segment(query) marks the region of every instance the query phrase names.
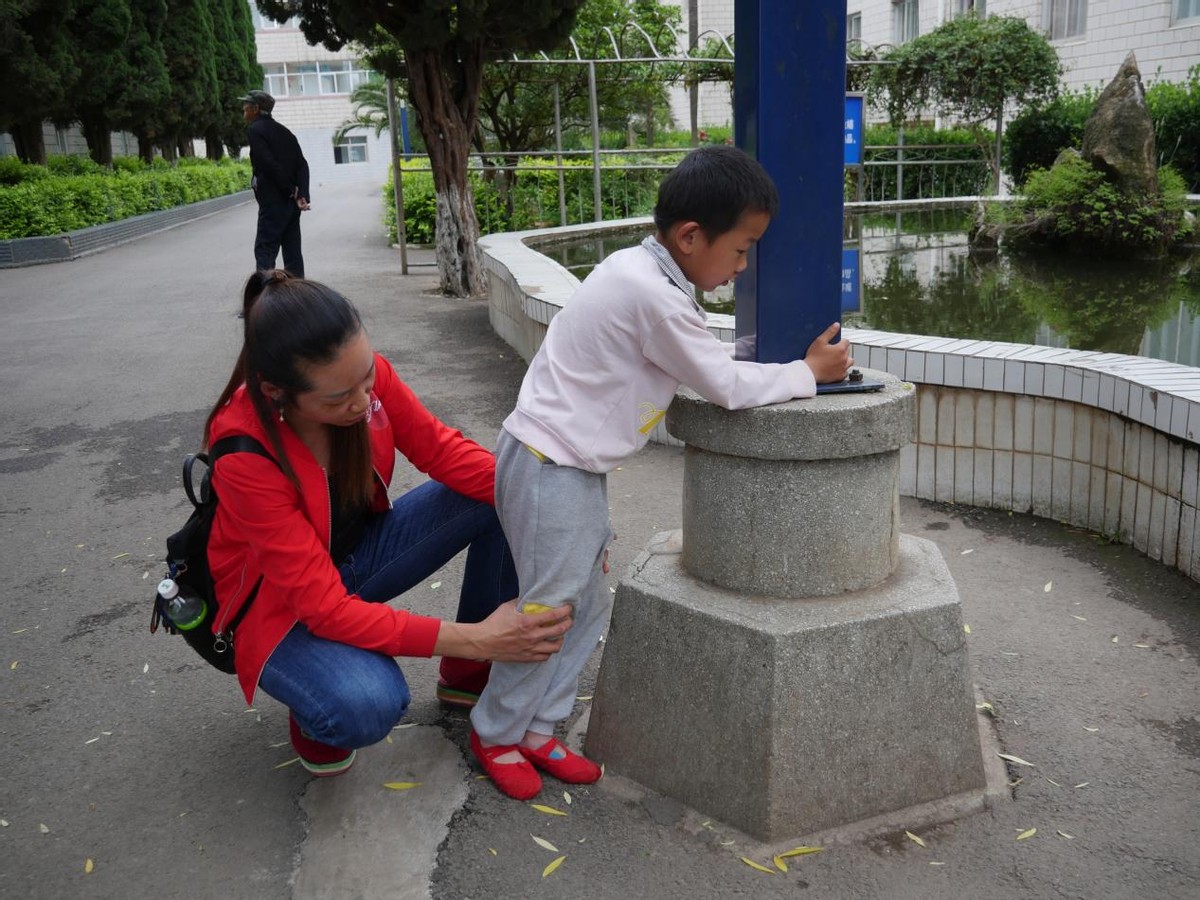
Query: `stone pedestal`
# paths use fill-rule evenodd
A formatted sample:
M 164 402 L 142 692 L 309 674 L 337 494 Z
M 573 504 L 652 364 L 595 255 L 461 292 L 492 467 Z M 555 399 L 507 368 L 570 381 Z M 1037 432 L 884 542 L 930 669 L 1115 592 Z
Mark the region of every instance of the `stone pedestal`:
M 897 533 L 898 448 L 909 439 L 914 402 L 911 388 L 881 373 L 869 373 L 889 383 L 879 394 L 839 395 L 738 412 L 724 411 L 682 393 L 667 415 L 670 431 L 687 442 L 683 543 L 664 541 L 642 554 L 618 589 L 587 735 L 587 752 L 617 772 L 765 840 L 782 840 L 984 788 L 984 779 L 958 594 L 935 544 Z

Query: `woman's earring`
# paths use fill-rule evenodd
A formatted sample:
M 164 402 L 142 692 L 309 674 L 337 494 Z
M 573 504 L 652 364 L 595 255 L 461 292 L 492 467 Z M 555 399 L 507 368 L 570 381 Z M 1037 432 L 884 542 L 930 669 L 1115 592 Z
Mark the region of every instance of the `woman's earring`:
M 284 404 L 282 400 L 276 397 L 273 401 L 277 409 L 278 415 L 278 420 L 281 424 L 285 421 Z

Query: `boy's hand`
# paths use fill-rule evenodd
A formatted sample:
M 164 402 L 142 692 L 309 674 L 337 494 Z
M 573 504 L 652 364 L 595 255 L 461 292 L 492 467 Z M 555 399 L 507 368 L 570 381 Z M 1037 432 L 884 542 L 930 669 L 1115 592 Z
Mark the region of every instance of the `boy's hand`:
M 843 340 L 835 344 L 831 342 L 840 332 L 840 323 L 835 322 L 813 341 L 806 353 L 804 360 L 812 372 L 817 383 L 839 382 L 845 379 L 854 363 L 854 359 L 850 355 L 850 349 L 848 341 Z

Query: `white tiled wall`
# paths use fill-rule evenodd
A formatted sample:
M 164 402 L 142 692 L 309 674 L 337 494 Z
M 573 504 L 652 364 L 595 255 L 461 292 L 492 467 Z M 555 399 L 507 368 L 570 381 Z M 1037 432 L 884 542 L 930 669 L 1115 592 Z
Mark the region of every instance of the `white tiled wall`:
M 861 329 L 845 329 L 858 364 L 895 375 L 918 385 L 915 442 L 901 451 L 901 492 L 919 498 L 1031 513 L 1092 530 L 1128 544 L 1200 581 L 1200 540 L 1196 540 L 1200 486 L 1200 369 L 1138 357 L 1027 345 L 898 334 Z M 562 229 L 488 236 L 482 240 L 490 282 L 490 313 L 493 329 L 528 361 L 540 345 L 551 318 L 567 301 L 579 282 L 561 266 L 524 245 L 523 238 L 596 230 L 591 224 Z M 712 315 L 709 329 L 723 341 L 733 340 L 733 317 Z M 604 224 L 615 229 L 648 223 L 648 218 Z M 677 444 L 660 428 L 654 439 Z

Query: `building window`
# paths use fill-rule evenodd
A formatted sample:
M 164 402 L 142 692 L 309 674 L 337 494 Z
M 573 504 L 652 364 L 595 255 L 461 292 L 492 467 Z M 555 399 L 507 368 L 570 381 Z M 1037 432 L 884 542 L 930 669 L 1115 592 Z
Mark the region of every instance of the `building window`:
M 1175 22 L 1187 20 L 1200 20 L 1200 0 L 1175 0 Z
M 898 45 L 909 41 L 919 36 L 919 0 L 894 0 L 893 6 L 894 10 L 894 42 Z
M 334 158 L 335 164 L 342 164 L 365 163 L 367 159 L 367 136 L 346 136 L 342 142 L 334 146 Z
M 371 78 L 372 70 L 358 68 L 358 61 L 341 60 L 305 63 L 262 64 L 264 75 L 264 89 L 277 98 L 286 97 L 349 94 L 359 85 Z
M 855 47 L 861 43 L 862 16 L 861 13 L 855 13 L 847 16 L 847 31 L 846 36 L 848 46 Z
M 297 18 L 288 19 L 285 23 L 279 23 L 267 17 L 252 3 L 250 7 L 251 11 L 253 25 L 256 31 L 287 29 L 299 29 L 299 22 Z
M 981 19 L 986 17 L 986 0 L 952 0 L 947 9 L 947 16 L 957 18 L 969 14 L 974 14 Z
M 1055 40 L 1081 36 L 1086 32 L 1087 0 L 1045 0 L 1044 15 L 1045 29 L 1051 40 Z

